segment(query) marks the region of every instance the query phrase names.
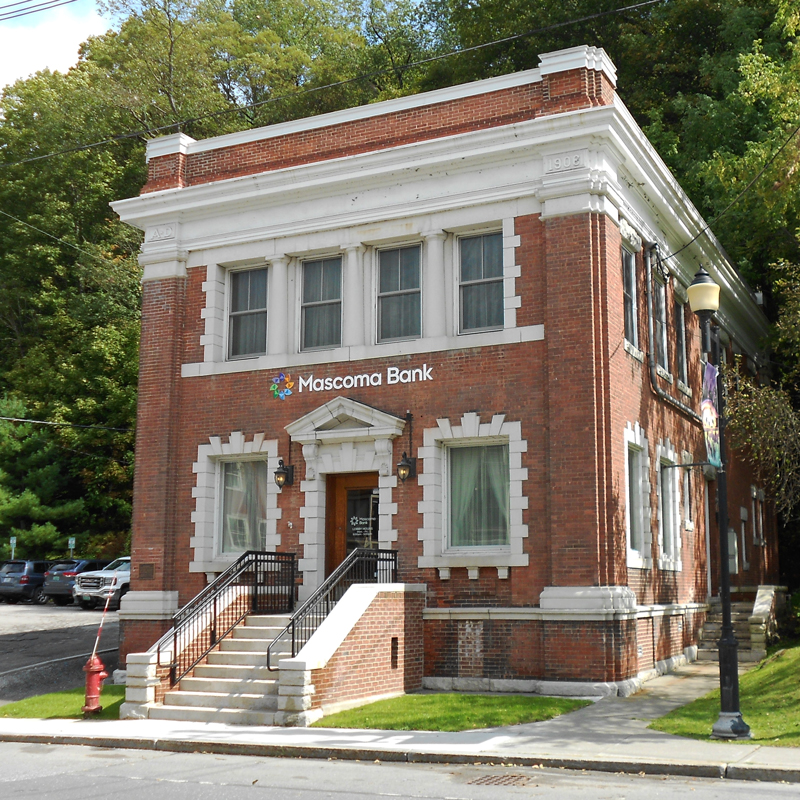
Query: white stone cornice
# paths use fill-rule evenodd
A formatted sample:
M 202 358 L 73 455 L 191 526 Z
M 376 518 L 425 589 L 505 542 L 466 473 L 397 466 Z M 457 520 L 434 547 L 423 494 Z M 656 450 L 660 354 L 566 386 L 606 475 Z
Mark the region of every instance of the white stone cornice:
M 146 152 L 146 159 L 149 163 L 150 159 L 178 153 L 186 155 L 193 144 L 197 144 L 196 140 L 183 133 L 177 133 L 148 140 Z
M 583 68 L 600 71 L 606 75 L 613 86 L 616 86 L 617 78 L 616 68 L 604 49 L 585 45 L 582 45 L 540 55 L 539 71 L 542 77 L 552 74 Z

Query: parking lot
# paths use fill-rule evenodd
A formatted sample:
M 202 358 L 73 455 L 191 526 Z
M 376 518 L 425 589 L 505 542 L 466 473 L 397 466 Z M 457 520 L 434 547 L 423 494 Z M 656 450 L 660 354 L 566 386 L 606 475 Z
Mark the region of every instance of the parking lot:
M 80 686 L 84 680 L 83 665 L 93 649 L 103 609 L 86 611 L 76 606 L 33 605 L 26 601 L 14 605 L 0 604 L 0 704 L 42 693 Z M 117 666 L 119 637 L 118 611 L 108 611 L 98 649 L 109 673 Z

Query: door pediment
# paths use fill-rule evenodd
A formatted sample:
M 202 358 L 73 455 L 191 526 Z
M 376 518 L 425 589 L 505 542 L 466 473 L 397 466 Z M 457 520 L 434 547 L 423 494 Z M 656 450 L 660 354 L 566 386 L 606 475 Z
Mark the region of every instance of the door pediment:
M 291 423 L 285 427 L 292 440 L 303 444 L 319 444 L 343 442 L 372 441 L 380 439 L 394 439 L 402 434 L 405 424 L 405 420 L 348 398 L 340 396 L 322 405 Z

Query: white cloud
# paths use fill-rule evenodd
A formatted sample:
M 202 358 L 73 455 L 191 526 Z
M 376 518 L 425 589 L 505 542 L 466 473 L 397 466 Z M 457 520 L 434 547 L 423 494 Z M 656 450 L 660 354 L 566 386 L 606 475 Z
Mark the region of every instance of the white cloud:
M 68 5 L 0 23 L 0 88 L 45 68 L 55 71 L 65 72 L 77 62 L 79 46 L 90 36 L 102 33 L 109 29 L 110 25 L 98 15 L 92 3 L 79 2 L 72 5 Z

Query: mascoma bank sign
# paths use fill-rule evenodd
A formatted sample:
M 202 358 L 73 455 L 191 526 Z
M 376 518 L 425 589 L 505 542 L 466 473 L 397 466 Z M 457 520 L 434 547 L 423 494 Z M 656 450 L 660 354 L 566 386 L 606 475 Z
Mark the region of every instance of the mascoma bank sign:
M 686 289 L 701 262 L 723 289 L 719 319 L 728 353 L 757 373 L 767 321 L 734 267 L 703 231 L 704 221 L 631 117 L 617 91 L 615 67 L 603 50 L 586 46 L 541 55 L 537 69 L 200 141 L 178 133 L 148 142 L 148 181 L 140 195 L 113 204 L 122 219 L 142 230 L 143 303 L 131 589 L 121 609 L 121 650 L 137 665 L 172 623 L 172 615 L 209 587 L 247 551 L 293 556 L 298 603 L 311 597 L 355 547 L 395 553 L 398 571 L 390 593 L 357 586 L 326 620 L 326 646 L 314 637 L 276 672 L 323 670 L 309 684 L 288 681 L 277 696 L 301 715 L 374 694 L 429 687 L 566 691 L 630 691 L 661 662 L 693 655 L 719 582 L 715 472 L 684 466 L 704 460 L 698 323 L 686 305 Z M 746 599 L 778 578 L 773 506 L 748 464 L 731 452 L 728 489 L 733 590 Z M 668 275 L 655 267 L 666 253 L 675 253 Z M 286 465 L 294 478 L 276 485 L 275 471 Z M 218 647 L 232 649 L 241 635 L 233 632 Z M 361 689 L 346 676 L 365 676 Z

